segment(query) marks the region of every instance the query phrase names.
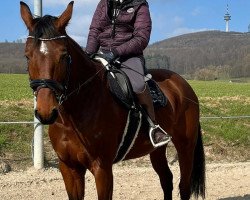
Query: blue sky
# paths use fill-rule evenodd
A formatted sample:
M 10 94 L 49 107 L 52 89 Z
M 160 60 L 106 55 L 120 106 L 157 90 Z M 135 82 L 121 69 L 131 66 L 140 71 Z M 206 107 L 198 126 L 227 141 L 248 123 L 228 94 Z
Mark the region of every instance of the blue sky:
M 223 17 L 226 12 L 226 5 L 229 4 L 229 12 L 232 17 L 229 26 L 230 31 L 247 32 L 250 21 L 250 0 L 148 0 L 150 7 L 151 15 L 153 23 L 153 28 L 150 43 L 152 43 L 175 36 L 187 33 L 209 30 L 216 30 L 225 31 L 225 24 Z M 0 42 L 7 41 L 11 42 L 18 39 L 24 39 L 27 35 L 27 31 L 21 19 L 19 11 L 19 0 L 6 0 L 1 3 L 0 12 L 0 25 L 1 29 L 0 34 Z M 68 34 L 74 38 L 79 43 L 83 46 L 85 46 L 90 22 L 96 6 L 99 0 L 75 0 L 73 17 L 68 27 Z M 43 0 L 43 14 L 49 14 L 57 16 L 61 14 L 71 0 Z M 33 4 L 34 0 L 24 0 L 30 7 L 33 13 Z

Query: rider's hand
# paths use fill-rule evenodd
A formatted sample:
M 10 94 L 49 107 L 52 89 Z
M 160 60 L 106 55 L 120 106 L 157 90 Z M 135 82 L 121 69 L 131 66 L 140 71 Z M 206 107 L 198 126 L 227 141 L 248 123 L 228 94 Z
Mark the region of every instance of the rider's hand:
M 112 63 L 117 57 L 116 58 L 115 54 L 111 51 L 107 52 L 104 52 L 106 53 L 102 54 L 102 56 L 108 63 Z
M 92 53 L 85 51 L 86 55 L 90 58 L 92 59 L 94 57 L 94 53 Z

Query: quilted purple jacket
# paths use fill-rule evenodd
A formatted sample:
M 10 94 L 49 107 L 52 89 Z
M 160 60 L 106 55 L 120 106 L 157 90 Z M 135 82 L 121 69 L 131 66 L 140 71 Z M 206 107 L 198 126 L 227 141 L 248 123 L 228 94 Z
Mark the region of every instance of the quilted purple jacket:
M 90 30 L 87 41 L 86 50 L 89 53 L 96 53 L 99 49 L 108 51 L 112 51 L 116 55 L 122 57 L 127 57 L 138 56 L 143 55 L 143 50 L 147 47 L 150 37 L 152 25 L 149 9 L 146 0 L 130 0 L 129 3 L 122 7 L 116 19 L 115 32 L 112 32 L 112 22 L 108 14 L 108 0 L 101 0 L 98 5 L 95 12 L 90 26 Z

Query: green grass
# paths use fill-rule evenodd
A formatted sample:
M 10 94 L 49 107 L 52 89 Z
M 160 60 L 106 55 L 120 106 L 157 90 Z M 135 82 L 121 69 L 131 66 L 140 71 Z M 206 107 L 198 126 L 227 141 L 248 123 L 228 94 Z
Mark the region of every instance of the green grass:
M 204 97 L 221 97 L 228 96 L 232 97 L 237 96 L 245 96 L 250 97 L 250 84 L 249 82 L 243 83 L 232 83 L 228 81 L 189 81 L 189 82 L 194 89 L 199 98 Z
M 22 153 L 23 152 L 27 153 L 30 150 L 29 143 L 31 140 L 33 129 L 33 125 L 31 124 L 14 124 L 10 125 L 4 124 L 0 124 L 0 152 L 6 149 L 12 152 L 18 152 Z M 32 100 L 30 101 L 25 100 L 13 101 L 9 100 L 7 101 L 0 101 L 0 111 L 1 113 L 0 118 L 0 122 L 8 122 L 29 121 L 29 122 L 33 120 L 33 115 Z
M 234 83 L 219 81 L 204 82 L 202 81 L 189 81 L 194 90 L 199 98 L 202 117 L 209 116 L 235 116 L 250 115 L 250 83 Z M 33 121 L 33 97 L 32 92 L 29 86 L 27 75 L 14 75 L 0 74 L 0 121 Z M 211 144 L 222 144 L 230 147 L 234 147 L 246 149 L 250 144 L 250 118 L 246 119 L 201 119 L 201 123 L 204 134 L 204 140 L 206 145 Z M 4 153 L 30 156 L 30 147 L 33 135 L 33 126 L 25 124 L 21 125 L 0 125 L 0 155 Z
M 234 83 L 218 81 L 209 81 L 205 82 L 201 81 L 190 81 L 190 83 L 199 98 L 200 103 L 201 115 L 203 117 L 212 116 L 219 117 L 242 116 L 250 116 L 250 83 Z M 228 144 L 226 145 L 233 145 L 246 146 L 250 145 L 250 118 L 246 118 L 242 119 L 201 119 L 202 127 L 205 133 L 204 136 L 205 142 L 209 143 L 218 142 L 222 140 Z
M 28 75 L 18 74 L 0 74 L 0 101 L 3 100 L 11 100 L 16 101 L 26 99 L 31 99 L 32 97 L 32 91 L 29 86 Z
M 32 91 L 29 86 L 28 75 L 4 74 L 0 74 L 0 122 L 15 121 L 33 121 L 33 98 Z M 30 154 L 30 144 L 32 139 L 33 129 L 33 125 L 24 124 L 20 125 L 15 124 L 9 125 L 0 124 L 0 153 L 7 152 L 18 154 Z

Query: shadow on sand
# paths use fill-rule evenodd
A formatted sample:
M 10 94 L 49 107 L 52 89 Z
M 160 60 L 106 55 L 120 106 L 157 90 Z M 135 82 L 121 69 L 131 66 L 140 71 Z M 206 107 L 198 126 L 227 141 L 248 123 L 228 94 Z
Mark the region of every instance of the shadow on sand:
M 241 196 L 235 197 L 233 197 L 221 198 L 218 200 L 250 200 L 250 195 L 248 195 L 250 194 L 246 195 L 239 197 Z

